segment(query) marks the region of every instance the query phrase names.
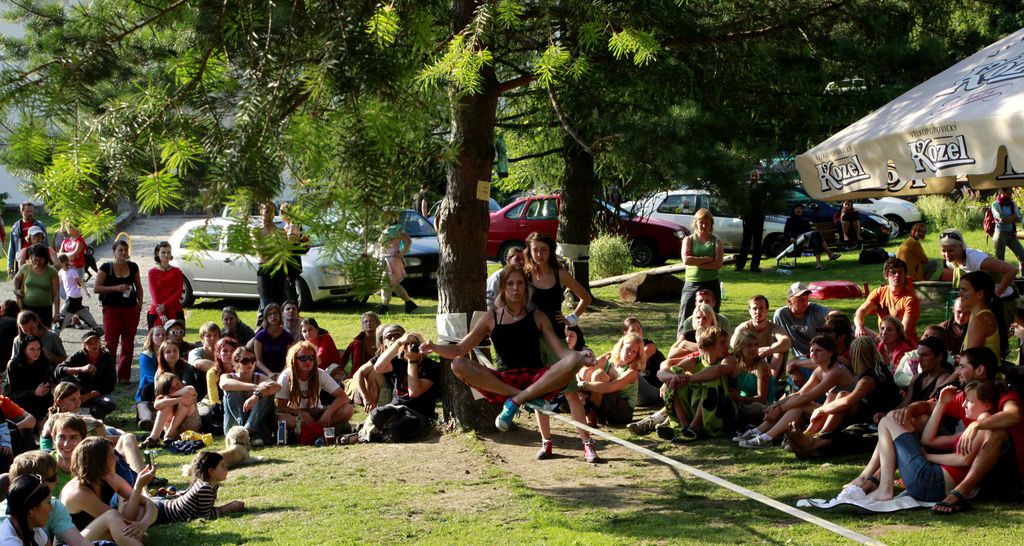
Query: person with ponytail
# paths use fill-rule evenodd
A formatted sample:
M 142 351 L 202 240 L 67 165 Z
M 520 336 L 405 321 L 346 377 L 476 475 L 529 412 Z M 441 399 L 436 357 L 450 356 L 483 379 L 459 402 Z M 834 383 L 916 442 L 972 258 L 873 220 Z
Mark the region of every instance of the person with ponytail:
M 7 519 L 0 527 L 0 544 L 21 544 L 28 545 L 47 544 L 49 539 L 43 527 L 46 523 L 52 510 L 50 490 L 39 475 L 31 474 L 20 476 L 14 480 L 9 490 L 7 500 Z
M 192 481 L 190 488 L 178 497 L 169 500 L 159 499 L 155 501 L 158 513 L 156 524 L 183 522 L 199 518 L 213 519 L 224 514 L 244 511 L 245 505 L 243 501 L 238 500 L 219 506 L 215 506 L 218 489 L 227 478 L 228 472 L 223 455 L 215 451 L 201 451 L 194 458 L 189 471 Z

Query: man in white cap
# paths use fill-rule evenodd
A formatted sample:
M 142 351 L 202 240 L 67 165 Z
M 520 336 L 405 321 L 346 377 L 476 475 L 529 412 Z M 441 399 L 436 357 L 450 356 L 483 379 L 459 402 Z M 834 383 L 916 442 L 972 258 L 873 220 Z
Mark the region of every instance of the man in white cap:
M 21 249 L 31 246 L 30 239 L 30 229 L 37 227 L 42 230 L 44 239 L 42 244 L 47 245 L 45 225 L 41 221 L 34 219 L 34 205 L 30 202 L 23 202 L 20 207 L 21 218 L 11 226 L 7 261 L 8 271 L 12 277 L 17 270 L 15 261 Z
M 824 325 L 830 309 L 816 303 L 809 303 L 811 291 L 805 283 L 796 282 L 790 285 L 787 294 L 788 306 L 777 309 L 773 317 L 773 322 L 787 331 L 792 343 L 792 350 L 797 357 L 808 356 L 810 343 L 817 334 L 817 329 Z

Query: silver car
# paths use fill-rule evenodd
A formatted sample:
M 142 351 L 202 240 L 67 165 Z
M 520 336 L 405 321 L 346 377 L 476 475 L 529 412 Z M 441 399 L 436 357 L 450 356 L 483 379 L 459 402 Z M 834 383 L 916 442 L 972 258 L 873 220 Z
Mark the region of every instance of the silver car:
M 237 219 L 221 218 L 187 221 L 169 239 L 174 257 L 172 264 L 182 269 L 184 276 L 182 302 L 184 306 L 192 305 L 196 297 L 213 297 L 258 299 L 257 276 L 258 261 L 255 256 L 228 252 L 229 240 L 233 233 L 238 233 L 237 227 L 233 230 L 229 228 L 238 224 Z M 312 240 L 310 250 L 300 258 L 302 269 L 297 285 L 300 306 L 305 307 L 312 303 L 333 298 L 341 298 L 354 301 L 358 299 L 352 292 L 352 285 L 341 273 L 339 268 L 323 259 L 317 242 Z M 211 249 L 200 252 L 188 250 L 190 243 L 197 239 L 209 242 Z

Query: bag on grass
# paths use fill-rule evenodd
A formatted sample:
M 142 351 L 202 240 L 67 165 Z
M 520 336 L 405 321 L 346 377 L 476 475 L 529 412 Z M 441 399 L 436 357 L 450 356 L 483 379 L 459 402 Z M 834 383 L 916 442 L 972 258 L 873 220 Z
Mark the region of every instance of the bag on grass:
M 878 247 L 874 247 L 872 248 L 868 248 L 861 251 L 858 260 L 859 264 L 881 264 L 888 260 L 889 256 L 888 252 L 884 248 Z

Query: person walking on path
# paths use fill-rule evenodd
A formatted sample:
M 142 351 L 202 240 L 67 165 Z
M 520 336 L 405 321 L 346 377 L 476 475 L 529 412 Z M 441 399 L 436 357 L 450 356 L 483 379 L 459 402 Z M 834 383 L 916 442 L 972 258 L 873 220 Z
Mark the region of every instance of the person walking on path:
M 47 245 L 45 225 L 41 221 L 34 219 L 34 205 L 29 202 L 23 202 L 20 207 L 21 218 L 11 226 L 7 262 L 8 271 L 11 276 L 17 271 L 17 265 L 15 261 L 21 249 L 31 246 L 29 237 L 31 227 L 39 227 L 43 232 L 43 246 Z

